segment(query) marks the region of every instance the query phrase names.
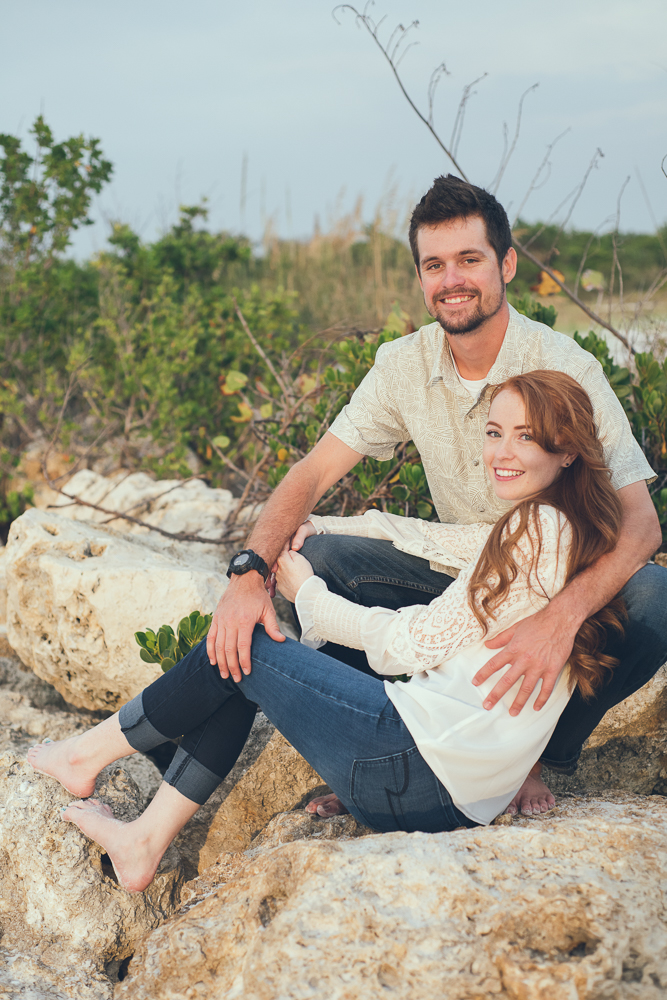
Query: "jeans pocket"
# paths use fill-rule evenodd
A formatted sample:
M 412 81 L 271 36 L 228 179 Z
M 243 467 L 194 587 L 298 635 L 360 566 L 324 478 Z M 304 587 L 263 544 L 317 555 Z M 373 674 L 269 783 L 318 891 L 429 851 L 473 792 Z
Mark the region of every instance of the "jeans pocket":
M 417 748 L 413 747 L 406 751 L 379 758 L 355 760 L 352 767 L 350 793 L 353 804 L 369 826 L 382 832 L 403 831 L 441 832 L 459 826 L 452 806 L 446 791 L 421 756 Z

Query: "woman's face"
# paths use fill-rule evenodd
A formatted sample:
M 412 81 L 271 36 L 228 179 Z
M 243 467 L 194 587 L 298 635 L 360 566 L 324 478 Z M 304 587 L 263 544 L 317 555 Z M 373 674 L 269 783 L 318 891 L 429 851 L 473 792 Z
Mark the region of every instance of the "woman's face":
M 571 454 L 554 454 L 545 451 L 534 441 L 526 424 L 524 401 L 519 394 L 511 390 L 503 390 L 493 400 L 485 430 L 483 460 L 496 494 L 500 499 L 515 503 L 539 492 L 549 486 L 554 480 L 562 467 L 570 464 L 576 456 Z

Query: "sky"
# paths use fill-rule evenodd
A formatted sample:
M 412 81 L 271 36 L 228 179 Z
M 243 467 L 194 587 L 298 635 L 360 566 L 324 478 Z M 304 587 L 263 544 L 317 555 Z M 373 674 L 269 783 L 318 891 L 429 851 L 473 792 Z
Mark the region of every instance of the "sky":
M 209 200 L 211 228 L 246 233 L 258 241 L 268 222 L 283 237 L 308 237 L 316 222 L 327 228 L 362 197 L 365 219 L 373 218 L 379 204 L 396 207 L 400 235 L 409 208 L 451 164 L 402 95 L 380 50 L 348 9 L 333 12 L 331 0 L 113 0 L 0 0 L 0 130 L 24 137 L 40 111 L 59 140 L 78 133 L 98 137 L 115 173 L 92 207 L 96 224 L 77 235 L 74 251 L 84 257 L 103 246 L 111 219 L 127 222 L 148 241 L 177 220 L 179 205 Z M 520 95 L 537 83 L 524 100 L 520 137 L 496 193 L 513 219 L 550 144 L 560 135 L 540 182 L 523 207 L 524 219 L 562 219 L 598 148 L 602 151 L 571 214 L 570 224 L 589 229 L 610 228 L 620 207 L 620 229 L 649 232 L 667 220 L 667 180 L 659 169 L 667 150 L 667 3 L 660 0 L 566 0 L 545 7 L 526 0 L 479 0 L 467 4 L 445 0 L 379 0 L 367 10 L 376 21 L 385 16 L 379 35 L 384 42 L 398 23 L 420 22 L 407 36 L 414 44 L 403 57 L 399 70 L 415 103 L 426 113 L 430 74 L 440 64 L 447 66 L 434 100 L 434 127 L 448 145 L 463 87 L 484 74 L 468 104 L 457 158 L 471 181 L 492 186 L 503 151 L 503 121 L 513 137 Z

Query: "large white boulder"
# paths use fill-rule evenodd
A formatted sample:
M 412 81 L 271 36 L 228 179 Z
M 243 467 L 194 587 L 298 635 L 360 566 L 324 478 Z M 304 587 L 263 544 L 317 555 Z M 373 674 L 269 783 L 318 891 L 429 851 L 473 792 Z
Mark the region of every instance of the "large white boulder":
M 9 642 L 24 663 L 55 687 L 68 702 L 82 708 L 115 710 L 160 675 L 160 666 L 142 662 L 134 637 L 136 631 L 169 623 L 174 628 L 183 616 L 196 609 L 206 614 L 214 609 L 227 582 L 221 561 L 217 573 L 194 546 L 180 546 L 178 552 L 154 545 L 132 533 L 121 535 L 112 528 L 64 517 L 33 508 L 12 523 L 7 546 L 7 625 Z
M 297 998 L 301 1000 L 379 1000 L 388 996 L 401 1000 L 482 1000 L 494 997 L 521 1000 L 661 1000 L 667 987 L 667 931 L 663 891 L 667 877 L 667 801 L 662 797 L 641 798 L 620 794 L 610 799 L 571 799 L 555 813 L 514 824 L 431 835 L 398 833 L 360 837 L 354 824 L 338 824 L 339 839 L 313 838 L 297 816 L 295 838 L 289 836 L 289 817 L 279 820 L 256 847 L 243 854 L 222 855 L 218 863 L 185 891 L 186 907 L 141 942 L 115 1000 L 191 1000 Z

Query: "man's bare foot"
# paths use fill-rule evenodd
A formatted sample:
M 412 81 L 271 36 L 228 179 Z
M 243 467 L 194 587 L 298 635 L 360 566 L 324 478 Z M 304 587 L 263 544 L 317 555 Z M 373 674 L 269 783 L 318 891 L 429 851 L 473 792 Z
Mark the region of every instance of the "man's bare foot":
M 152 881 L 164 851 L 158 852 L 151 846 L 146 838 L 139 835 L 135 823 L 124 823 L 115 819 L 110 808 L 95 799 L 72 802 L 63 813 L 63 819 L 74 823 L 88 837 L 102 847 L 111 860 L 120 884 L 126 890 L 132 892 L 142 892 Z
M 555 798 L 541 778 L 542 765 L 538 762 L 531 770 L 524 783 L 505 811 L 508 815 L 515 815 L 519 812 L 524 815 L 540 814 L 548 811 L 555 806 Z
M 316 797 L 309 802 L 305 808 L 306 812 L 317 815 L 323 818 L 328 818 L 337 815 L 347 814 L 349 811 L 333 792 L 323 796 Z
M 86 799 L 93 793 L 98 770 L 80 751 L 81 736 L 75 736 L 64 740 L 53 742 L 48 740 L 33 747 L 28 752 L 28 761 L 36 772 L 56 778 L 70 794 Z

